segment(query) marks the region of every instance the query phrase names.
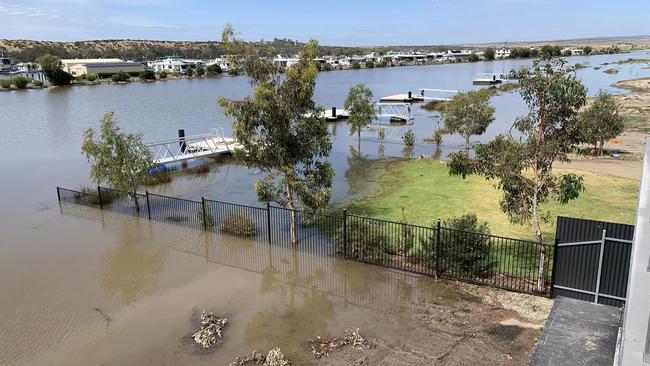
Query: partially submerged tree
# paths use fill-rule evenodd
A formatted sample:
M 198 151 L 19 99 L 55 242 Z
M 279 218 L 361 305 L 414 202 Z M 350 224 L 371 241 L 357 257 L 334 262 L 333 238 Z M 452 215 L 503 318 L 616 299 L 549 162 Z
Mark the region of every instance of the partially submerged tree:
M 344 107 L 349 113 L 349 117 L 348 122 L 350 126 L 350 135 L 356 133 L 358 138 L 358 145 L 357 149 L 360 153 L 360 133 L 362 129 L 368 127 L 377 116 L 378 112 L 375 104 L 372 99 L 373 95 L 372 91 L 364 84 L 358 84 L 351 87 L 345 102 Z
M 579 114 L 580 129 L 581 135 L 585 142 L 593 143 L 594 148 L 598 148 L 599 156 L 603 156 L 604 146 L 605 141 L 616 137 L 623 132 L 624 126 L 624 122 L 623 117 L 618 114 L 618 106 L 613 96 L 608 92 L 601 90 L 596 97 L 591 105 L 589 106 Z
M 466 154 L 469 154 L 470 146 L 470 137 L 473 135 L 480 135 L 485 132 L 490 123 L 494 121 L 494 115 L 495 109 L 490 103 L 490 95 L 486 88 L 479 91 L 475 91 L 461 92 L 455 95 L 445 108 L 445 124 L 444 131 L 448 133 L 457 133 L 463 136 L 465 140 Z
M 573 174 L 554 175 L 551 167 L 555 161 L 568 161 L 567 155 L 579 141 L 579 125 L 577 119 L 578 111 L 586 102 L 586 90 L 583 84 L 572 75 L 565 71 L 563 59 L 552 60 L 545 58 L 535 61 L 532 70 L 521 73 L 520 92 L 529 109 L 528 115 L 518 118 L 513 125 L 519 136 L 505 135 L 498 136 L 494 141 L 476 147 L 476 160 L 471 160 L 463 153 L 452 153 L 449 165 L 450 174 L 463 176 L 474 173 L 479 174 L 490 180 L 495 180 L 496 186 L 504 192 L 499 205 L 513 223 L 530 224 L 535 238 L 539 244 L 539 264 L 537 278 L 537 291 L 543 291 L 545 284 L 546 247 L 541 233 L 541 223 L 548 218 L 541 211 L 540 206 L 553 198 L 563 204 L 578 197 L 583 188 L 583 178 Z
M 234 117 L 233 129 L 235 138 L 243 145 L 243 149 L 237 151 L 236 155 L 246 166 L 258 168 L 267 176 L 255 184 L 259 200 L 278 203 L 291 211 L 291 242 L 297 244 L 297 219 L 296 210 L 302 208 L 308 215 L 323 211 L 330 199 L 333 171 L 330 164 L 326 159 L 332 149 L 326 121 L 322 116 L 323 110 L 312 101 L 318 69 L 311 59 L 317 57 L 318 43 L 312 40 L 306 44 L 297 63 L 287 68 L 283 73 L 268 59 L 258 57 L 257 51 L 249 45 L 237 39 L 232 26 L 227 26 L 222 35 L 227 54 L 239 56 L 229 58 L 249 79 L 254 88 L 253 95 L 240 100 L 218 99 L 227 115 Z
M 146 182 L 148 170 L 152 164 L 149 149 L 143 144 L 141 134 L 132 134 L 121 131 L 115 121 L 113 111 L 105 114 L 102 120 L 98 138 L 96 140 L 96 133 L 91 127 L 84 132 L 84 141 L 82 145 L 82 152 L 91 164 L 90 175 L 92 180 L 98 183 L 107 182 L 112 188 L 133 193 L 136 210 L 140 209 L 136 191 Z

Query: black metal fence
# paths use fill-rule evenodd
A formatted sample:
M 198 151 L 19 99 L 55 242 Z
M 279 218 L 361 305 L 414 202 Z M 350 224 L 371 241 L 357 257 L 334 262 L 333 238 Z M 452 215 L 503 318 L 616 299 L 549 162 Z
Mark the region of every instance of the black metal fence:
M 554 292 L 559 295 L 580 299 L 607 305 L 620 306 L 624 305 L 627 290 L 634 226 L 630 225 L 566 217 L 558 217 L 556 237 L 557 245 L 555 264 Z
M 95 207 L 120 213 L 222 234 L 248 238 L 270 244 L 288 246 L 297 244 L 301 250 L 315 252 L 431 276 L 437 276 L 527 293 L 548 296 L 551 292 L 550 280 L 554 246 L 535 242 L 464 231 L 442 227 L 440 221 L 430 227 L 370 218 L 348 214 L 344 210 L 342 215 L 309 215 L 303 212 L 275 206 L 256 207 L 211 200 L 203 198 L 199 201 L 170 197 L 151 193 L 140 194 L 130 193 L 99 187 L 95 190 L 84 189 L 77 191 L 56 187 L 59 201 Z

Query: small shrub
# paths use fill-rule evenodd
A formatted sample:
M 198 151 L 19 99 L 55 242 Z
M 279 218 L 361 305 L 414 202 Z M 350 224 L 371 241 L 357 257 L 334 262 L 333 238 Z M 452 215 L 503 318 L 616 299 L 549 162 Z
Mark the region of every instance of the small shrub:
M 100 206 L 98 190 L 96 187 L 92 187 L 82 186 L 80 189 L 80 193 L 75 193 L 74 197 L 77 204 L 95 205 Z M 122 195 L 121 192 L 114 191 L 102 190 L 101 195 L 101 200 L 102 204 L 109 204 Z
M 19 89 L 25 89 L 30 82 L 32 80 L 28 78 L 23 76 L 18 76 L 11 79 L 11 83 Z
M 389 238 L 382 230 L 378 230 L 373 221 L 352 216 L 348 218 L 347 225 L 347 253 L 345 253 L 348 257 L 362 261 L 377 263 L 382 263 L 386 258 L 384 253 L 394 251 L 390 248 L 388 248 Z M 344 236 L 342 225 L 336 232 L 335 239 L 339 251 L 344 253 Z
M 203 65 L 202 64 L 198 64 L 196 68 L 196 75 L 199 77 L 203 77 L 205 74 L 205 69 Z
M 34 87 L 42 87 L 44 83 L 42 82 L 44 81 L 36 80 L 32 80 L 31 83 Z
M 400 206 L 401 212 L 401 217 L 399 222 L 403 225 L 401 226 L 400 241 L 400 248 L 405 254 L 410 252 L 413 247 L 415 243 L 415 237 L 413 227 L 409 225 L 406 214 L 406 208 L 405 204 Z
M 172 179 L 171 175 L 167 172 L 159 172 L 157 173 L 148 175 L 144 183 L 144 185 L 151 186 L 164 183 L 169 183 Z
M 212 64 L 207 67 L 207 74 L 209 77 L 213 77 L 221 74 L 222 72 L 222 68 L 217 64 Z
M 413 131 L 409 128 L 402 137 L 402 139 L 406 147 L 413 147 L 415 144 L 415 135 Z
M 111 80 L 114 82 L 124 82 L 129 80 L 131 76 L 129 73 L 125 72 L 120 70 L 121 71 L 119 71 L 111 76 Z
M 92 82 L 96 81 L 97 77 L 97 75 L 95 74 L 86 74 L 85 77 L 86 80 Z
M 251 216 L 247 214 L 240 212 L 232 212 L 232 210 L 224 220 L 220 228 L 222 232 L 237 236 L 251 237 L 256 235 L 256 225 Z
M 11 80 L 5 79 L 0 79 L 0 87 L 7 89 L 11 87 Z
M 73 78 L 72 75 L 62 70 L 58 69 L 52 72 L 48 77 L 49 82 L 53 85 L 58 86 L 69 85 Z
M 188 67 L 186 71 L 187 78 L 188 77 L 193 77 L 194 73 L 194 69 L 192 67 Z
M 163 72 L 160 72 L 158 76 L 159 76 L 160 79 L 166 79 L 168 75 L 167 74 L 165 71 L 161 71 Z
M 370 60 L 369 60 L 365 62 L 365 67 L 368 68 L 374 68 L 375 66 L 374 62 Z
M 433 100 L 424 104 L 420 107 L 428 111 L 437 111 L 444 112 L 446 106 L 448 102 L 442 101 Z
M 139 78 L 143 80 L 155 80 L 156 77 L 155 74 L 152 70 L 142 70 L 138 75 Z
M 353 63 L 352 61 L 351 68 L 354 69 L 360 69 L 361 67 L 360 63 L 356 61 L 354 61 Z
M 443 272 L 446 270 L 454 274 L 454 276 L 466 278 L 474 278 L 479 276 L 493 266 L 493 262 L 489 259 L 489 238 L 490 230 L 487 222 L 480 222 L 475 214 L 471 213 L 456 217 L 443 221 L 442 226 L 451 230 L 442 235 L 439 251 Z

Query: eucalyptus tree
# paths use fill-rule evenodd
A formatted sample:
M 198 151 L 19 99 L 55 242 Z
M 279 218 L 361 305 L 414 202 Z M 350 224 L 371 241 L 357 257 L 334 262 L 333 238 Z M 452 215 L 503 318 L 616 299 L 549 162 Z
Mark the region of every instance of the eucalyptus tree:
M 330 199 L 333 173 L 330 163 L 326 160 L 331 150 L 331 144 L 326 121 L 323 116 L 323 110 L 312 100 L 318 69 L 312 60 L 318 56 L 318 43 L 312 40 L 305 45 L 298 62 L 282 71 L 266 58 L 261 58 L 252 46 L 236 38 L 232 26 L 227 26 L 222 35 L 223 43 L 229 55 L 229 61 L 248 77 L 254 89 L 252 95 L 240 100 L 219 98 L 219 103 L 227 115 L 234 118 L 233 127 L 234 136 L 244 147 L 236 152 L 236 157 L 248 167 L 254 167 L 265 173 L 265 177 L 255 185 L 258 198 L 263 201 L 277 203 L 290 210 L 292 243 L 297 244 L 297 219 L 296 210 L 301 209 L 309 216 L 323 211 Z
M 494 121 L 495 108 L 490 104 L 490 95 L 486 88 L 482 90 L 457 93 L 445 107 L 444 122 L 445 124 L 444 131 L 448 133 L 456 133 L 462 135 L 465 140 L 465 145 L 466 155 L 469 155 L 470 145 L 470 137 L 474 135 L 480 135 L 484 133 L 489 125 Z
M 616 137 L 623 132 L 624 126 L 623 116 L 619 115 L 617 102 L 611 94 L 605 91 L 601 90 L 591 104 L 579 114 L 580 129 L 582 137 L 586 142 L 593 143 L 595 149 L 599 143 L 598 149 L 599 155 L 603 157 L 604 145 L 605 141 Z
M 140 209 L 136 191 L 146 182 L 148 170 L 151 166 L 151 158 L 149 150 L 142 141 L 142 135 L 123 132 L 116 123 L 113 112 L 109 112 L 102 118 L 99 135 L 91 128 L 87 129 L 84 133 L 84 140 L 81 148 L 83 153 L 91 164 L 90 175 L 91 179 L 99 184 L 104 182 L 113 188 L 124 191 L 131 192 L 134 198 L 136 210 Z
M 495 186 L 503 191 L 500 203 L 501 210 L 506 213 L 512 223 L 531 225 L 533 234 L 539 245 L 539 263 L 537 277 L 537 291 L 543 291 L 545 284 L 546 247 L 541 233 L 541 223 L 548 219 L 548 215 L 541 212 L 541 205 L 553 199 L 564 205 L 577 197 L 584 188 L 582 177 L 571 173 L 558 175 L 553 173 L 553 163 L 557 161 L 568 161 L 568 154 L 580 140 L 579 134 L 578 111 L 586 102 L 586 88 L 577 78 L 565 71 L 563 60 L 545 58 L 535 61 L 531 70 L 521 72 L 520 93 L 529 108 L 529 114 L 516 119 L 513 126 L 519 136 L 511 134 L 498 136 L 495 140 L 486 144 L 480 144 L 475 148 L 476 156 L 473 161 L 464 153 L 455 153 L 450 156 L 449 171 L 452 175 L 480 174 L 489 180 L 495 181 Z
M 349 113 L 349 117 L 348 122 L 350 126 L 350 135 L 357 133 L 358 143 L 357 151 L 360 153 L 360 133 L 362 129 L 367 127 L 371 124 L 373 120 L 377 118 L 378 113 L 376 104 L 372 101 L 373 93 L 365 84 L 358 84 L 351 87 L 345 101 L 344 107 Z

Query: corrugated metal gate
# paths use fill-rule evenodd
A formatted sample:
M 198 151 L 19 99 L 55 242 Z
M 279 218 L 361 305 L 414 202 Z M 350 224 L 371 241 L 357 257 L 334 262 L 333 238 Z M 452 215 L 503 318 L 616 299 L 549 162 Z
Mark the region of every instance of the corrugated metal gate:
M 627 288 L 632 242 L 635 227 L 631 225 L 564 217 L 558 217 L 556 229 L 556 243 L 553 286 L 554 294 L 608 305 L 619 306 L 624 305 Z

